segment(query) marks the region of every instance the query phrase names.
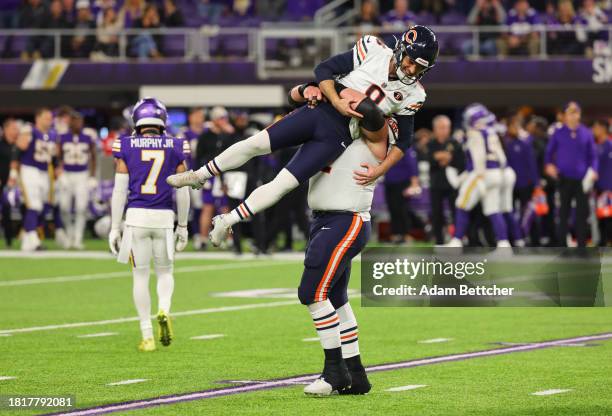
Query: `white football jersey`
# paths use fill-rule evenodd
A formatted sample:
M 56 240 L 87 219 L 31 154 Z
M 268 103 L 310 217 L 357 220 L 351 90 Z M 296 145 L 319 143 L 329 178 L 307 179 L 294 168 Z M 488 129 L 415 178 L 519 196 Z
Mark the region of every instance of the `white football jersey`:
M 359 213 L 363 220 L 367 221 L 371 218 L 369 213 L 372 202 L 375 184 L 363 186 L 357 184 L 353 178 L 353 171 L 361 169 L 360 165 L 365 162 L 374 165 L 380 163 L 370 150 L 364 140 L 354 140 L 340 156 L 328 167 L 313 176 L 309 181 L 308 203 L 311 210 L 334 211 L 347 211 Z
M 426 98 L 425 90 L 419 82 L 407 85 L 398 80 L 389 80 L 389 64 L 393 56 L 393 51 L 375 36 L 366 35 L 359 39 L 353 48 L 353 57 L 354 69 L 348 74 L 338 79 L 341 84 L 364 93 L 372 99 L 387 116 L 394 115 L 414 115 L 422 106 Z
M 489 169 L 494 169 L 503 168 L 507 165 L 507 160 L 499 137 L 493 129 L 482 130 L 470 129 L 467 132 L 466 150 L 468 157 L 468 165 L 467 170 L 483 174 Z

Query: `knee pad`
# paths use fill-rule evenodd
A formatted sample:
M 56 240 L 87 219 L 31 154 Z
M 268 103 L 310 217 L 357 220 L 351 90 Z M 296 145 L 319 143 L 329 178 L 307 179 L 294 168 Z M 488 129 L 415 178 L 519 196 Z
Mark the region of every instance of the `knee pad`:
M 363 115 L 363 117 L 360 122 L 360 126 L 366 130 L 375 132 L 381 129 L 385 124 L 385 119 L 384 115 L 378 106 L 369 97 L 365 97 L 358 105 L 355 110 Z

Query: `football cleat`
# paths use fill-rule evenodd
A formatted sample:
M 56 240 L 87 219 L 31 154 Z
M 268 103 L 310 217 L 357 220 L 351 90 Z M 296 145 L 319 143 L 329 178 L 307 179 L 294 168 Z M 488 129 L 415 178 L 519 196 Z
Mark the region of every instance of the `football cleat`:
M 65 230 L 61 228 L 59 228 L 55 230 L 55 240 L 58 245 L 62 248 L 65 249 L 69 249 L 70 247 L 70 240 Z
M 232 231 L 231 226 L 225 221 L 226 213 L 221 215 L 215 216 L 212 220 L 212 225 L 213 227 L 209 234 L 209 240 L 213 246 L 218 247 L 224 242 L 225 242 L 228 236 Z
M 365 369 L 362 367 L 358 369 L 351 369 L 349 370 L 351 377 L 351 386 L 343 390 L 339 391 L 339 394 L 344 395 L 361 395 L 366 394 L 370 391 L 372 386 L 369 381 L 366 374 Z
M 304 388 L 304 392 L 306 395 L 322 397 L 339 394 L 342 391 L 351 387 L 351 376 L 348 370 L 345 362 L 343 360 L 339 361 L 326 361 L 322 376 Z
M 168 346 L 171 344 L 173 337 L 173 332 L 170 318 L 165 312 L 160 310 L 157 316 L 159 327 L 159 340 L 163 346 Z
M 140 343 L 137 349 L 141 352 L 151 352 L 156 350 L 155 342 L 153 338 L 149 338 L 147 339 L 143 339 Z
M 175 188 L 180 188 L 185 186 L 189 186 L 195 189 L 199 189 L 203 186 L 204 182 L 200 180 L 198 174 L 192 170 L 189 170 L 184 172 L 168 176 L 166 179 L 167 184 Z

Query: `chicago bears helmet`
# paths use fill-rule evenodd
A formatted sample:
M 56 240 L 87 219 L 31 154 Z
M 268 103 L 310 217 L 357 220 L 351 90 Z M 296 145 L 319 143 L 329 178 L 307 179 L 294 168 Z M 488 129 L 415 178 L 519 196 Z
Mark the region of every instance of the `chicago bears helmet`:
M 419 80 L 422 76 L 434 66 L 439 52 L 439 45 L 435 34 L 432 30 L 425 26 L 415 25 L 401 35 L 400 39 L 396 39 L 396 43 L 393 51 L 396 65 L 396 74 L 401 82 L 408 85 L 412 84 Z M 401 68 L 401 62 L 406 56 L 423 68 L 416 76 L 411 76 L 404 73 Z
M 166 107 L 161 101 L 151 97 L 145 97 L 137 102 L 132 109 L 131 116 L 134 128 L 138 129 L 139 127 L 146 126 L 154 126 L 158 127 L 163 131 L 165 131 L 168 118 Z

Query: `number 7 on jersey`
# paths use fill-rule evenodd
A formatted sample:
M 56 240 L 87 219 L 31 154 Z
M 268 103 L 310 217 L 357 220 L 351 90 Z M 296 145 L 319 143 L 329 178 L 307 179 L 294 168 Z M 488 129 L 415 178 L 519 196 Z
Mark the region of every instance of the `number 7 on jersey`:
M 141 161 L 147 162 L 152 160 L 153 162 L 150 168 L 149 173 L 145 182 L 141 186 L 141 194 L 157 194 L 157 181 L 162 167 L 164 162 L 165 156 L 164 150 L 141 150 Z

